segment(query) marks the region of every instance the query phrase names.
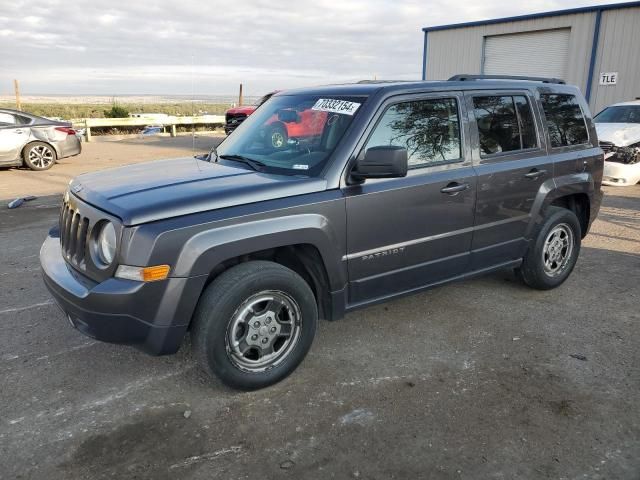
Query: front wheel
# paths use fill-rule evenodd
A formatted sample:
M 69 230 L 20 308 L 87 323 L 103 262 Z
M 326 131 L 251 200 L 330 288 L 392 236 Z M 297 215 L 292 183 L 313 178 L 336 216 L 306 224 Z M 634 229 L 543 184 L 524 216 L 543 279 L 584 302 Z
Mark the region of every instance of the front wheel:
M 283 124 L 277 123 L 270 127 L 267 133 L 267 137 L 268 145 L 272 148 L 278 150 L 285 148 L 287 144 L 288 140 L 288 133 L 286 128 Z
M 581 245 L 581 226 L 576 216 L 572 211 L 559 207 L 549 207 L 545 221 L 538 231 L 537 235 L 524 258 L 523 263 L 517 272 L 523 281 L 532 288 L 543 290 L 555 288 L 564 282 L 571 273 L 577 261 Z
M 271 385 L 285 378 L 302 362 L 312 343 L 317 326 L 318 316 L 315 298 L 308 284 L 295 272 L 279 264 L 263 261 L 251 261 L 234 267 L 221 274 L 204 292 L 198 304 L 191 333 L 193 349 L 200 364 L 208 371 L 219 377 L 226 385 L 243 390 L 253 390 Z

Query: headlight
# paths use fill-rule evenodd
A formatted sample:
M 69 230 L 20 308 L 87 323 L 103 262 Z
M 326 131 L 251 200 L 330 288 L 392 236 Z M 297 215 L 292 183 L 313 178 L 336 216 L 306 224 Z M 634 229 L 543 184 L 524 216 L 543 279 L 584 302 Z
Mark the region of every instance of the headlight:
M 110 265 L 114 260 L 116 252 L 116 232 L 112 223 L 108 221 L 103 224 L 97 238 L 96 251 L 101 262 L 102 262 L 106 265 Z

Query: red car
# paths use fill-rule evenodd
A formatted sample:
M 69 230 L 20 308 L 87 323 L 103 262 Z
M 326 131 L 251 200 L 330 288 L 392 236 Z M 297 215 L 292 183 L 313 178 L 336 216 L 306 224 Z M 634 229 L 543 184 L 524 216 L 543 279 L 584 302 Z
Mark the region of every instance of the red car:
M 293 112 L 289 115 L 275 115 L 266 122 L 269 128 L 265 132 L 271 147 L 276 148 L 283 148 L 291 137 L 296 139 L 313 137 L 321 135 L 327 119 L 327 113 L 309 110 L 305 110 L 299 113 Z M 237 107 L 227 110 L 226 115 L 225 133 L 229 134 L 261 105 L 277 92 L 277 91 L 268 94 L 261 98 L 257 105 Z
M 228 135 L 261 105 L 278 91 L 274 91 L 267 94 L 260 99 L 256 105 L 251 105 L 235 107 L 227 110 L 225 113 L 225 133 Z

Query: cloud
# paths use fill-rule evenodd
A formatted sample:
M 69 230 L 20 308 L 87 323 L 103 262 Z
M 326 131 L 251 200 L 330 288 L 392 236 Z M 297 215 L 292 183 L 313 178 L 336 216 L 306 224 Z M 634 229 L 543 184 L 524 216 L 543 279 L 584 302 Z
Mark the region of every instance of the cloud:
M 19 78 L 24 93 L 86 93 L 105 94 L 130 93 L 234 93 L 243 81 L 247 95 L 258 95 L 274 89 L 377 77 L 400 79 L 419 78 L 421 73 L 422 43 L 421 27 L 425 26 L 521 14 L 584 5 L 582 0 L 538 0 L 506 3 L 501 0 L 463 0 L 454 4 L 444 0 L 317 0 L 312 3 L 289 0 L 202 1 L 196 0 L 138 2 L 111 0 L 106 10 L 99 2 L 80 0 L 72 3 L 51 0 L 18 0 L 4 4 L 0 17 L 0 35 L 3 44 L 0 60 L 0 93 L 10 93 L 12 78 Z
M 109 25 L 115 22 L 118 18 L 116 15 L 108 14 L 103 14 L 96 17 L 98 18 L 98 22 L 103 25 Z

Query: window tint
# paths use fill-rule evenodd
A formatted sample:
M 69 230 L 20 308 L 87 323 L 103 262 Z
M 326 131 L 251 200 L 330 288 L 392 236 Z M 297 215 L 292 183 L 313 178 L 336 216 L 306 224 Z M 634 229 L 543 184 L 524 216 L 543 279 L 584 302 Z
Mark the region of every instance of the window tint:
M 525 96 L 513 96 L 517 110 L 522 142 L 522 148 L 525 149 L 537 147 L 536 129 L 530 105 Z
M 541 99 L 547 122 L 552 147 L 560 147 L 588 143 L 588 135 L 583 115 L 580 107 L 574 95 L 554 94 L 543 94 Z
M 478 128 L 481 154 L 482 156 L 537 147 L 537 141 L 535 125 L 530 105 L 525 96 L 489 96 L 473 98 L 475 116 Z
M 15 117 L 15 123 L 21 125 L 26 125 L 31 123 L 31 119 L 28 117 L 16 114 Z
M 408 162 L 410 168 L 417 168 L 443 162 L 455 161 L 461 159 L 461 151 L 460 130 L 456 98 L 431 99 L 407 102 L 394 105 L 386 111 L 366 144 L 365 149 L 377 146 L 386 146 L 390 145 L 405 147 L 408 152 Z

